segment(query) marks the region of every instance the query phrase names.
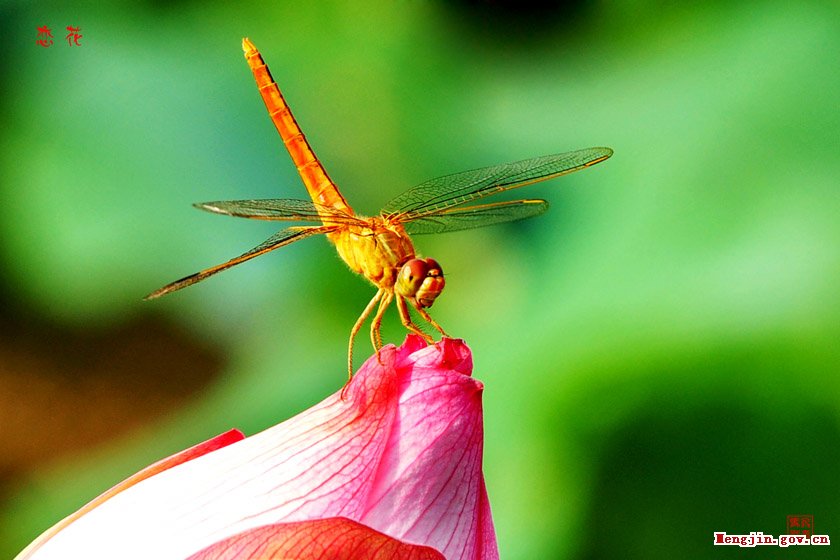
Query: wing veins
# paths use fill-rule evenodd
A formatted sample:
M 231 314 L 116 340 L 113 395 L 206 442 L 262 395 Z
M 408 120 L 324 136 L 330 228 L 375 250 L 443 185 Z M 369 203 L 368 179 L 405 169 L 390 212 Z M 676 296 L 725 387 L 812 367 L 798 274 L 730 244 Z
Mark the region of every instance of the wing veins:
M 287 199 L 252 199 L 248 200 L 218 201 L 193 204 L 196 208 L 213 213 L 230 216 L 271 221 L 298 221 L 321 222 L 326 225 L 341 224 L 359 224 L 361 220 L 357 217 L 327 206 L 316 204 L 309 200 Z
M 317 234 L 328 233 L 334 230 L 334 226 L 307 226 L 305 227 L 292 227 L 284 229 L 270 237 L 264 242 L 239 256 L 222 263 L 190 275 L 173 282 L 145 296 L 146 300 L 157 298 L 199 282 L 217 273 L 294 242 Z
M 450 209 L 416 219 L 406 223 L 405 229 L 410 234 L 444 233 L 482 227 L 526 219 L 542 214 L 548 209 L 548 204 L 545 200 L 535 199 L 524 199 L 522 200 L 507 201 Z
M 415 219 L 500 192 L 561 176 L 595 164 L 608 158 L 613 152 L 608 148 L 589 148 L 581 150 L 535 158 L 443 176 L 420 184 L 391 200 L 385 207 L 384 214 L 397 216 L 404 215 L 406 220 Z

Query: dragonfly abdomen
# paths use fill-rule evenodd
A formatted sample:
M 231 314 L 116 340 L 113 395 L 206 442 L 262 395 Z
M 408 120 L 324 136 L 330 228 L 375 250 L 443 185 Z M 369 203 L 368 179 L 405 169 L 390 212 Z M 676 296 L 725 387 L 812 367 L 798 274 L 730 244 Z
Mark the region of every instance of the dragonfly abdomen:
M 242 43 L 245 57 L 254 75 L 259 91 L 271 118 L 287 149 L 313 201 L 320 205 L 339 210 L 346 214 L 352 215 L 353 211 L 330 178 L 317 158 L 299 126 L 258 50 L 249 39 L 245 38 Z

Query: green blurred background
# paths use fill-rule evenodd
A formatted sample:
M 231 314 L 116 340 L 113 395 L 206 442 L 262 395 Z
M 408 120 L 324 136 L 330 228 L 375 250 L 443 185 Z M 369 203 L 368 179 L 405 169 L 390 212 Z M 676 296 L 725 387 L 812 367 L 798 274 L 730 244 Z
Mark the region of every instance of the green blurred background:
M 442 262 L 448 287 L 432 311 L 439 322 L 474 349 L 475 375 L 485 383 L 485 470 L 502 558 L 705 558 L 725 553 L 712 545 L 713 531 L 784 533 L 788 514 L 813 514 L 816 531 L 840 539 L 840 102 L 840 11 L 836 2 L 710 2 L 695 6 L 657 2 L 573 2 L 537 9 L 507 8 L 505 2 L 223 3 L 153 1 L 65 7 L 59 2 L 4 2 L 0 11 L 3 38 L 0 127 L 0 557 L 11 557 L 46 527 L 143 465 L 234 426 L 252 434 L 314 404 L 343 384 L 346 335 L 373 290 L 347 270 L 324 239 L 298 243 L 159 301 L 143 302 L 141 296 L 169 281 L 239 254 L 276 231 L 271 224 L 213 216 L 190 208 L 193 201 L 304 196 L 304 190 L 266 114 L 239 46 L 246 35 L 260 48 L 316 151 L 355 209 L 368 214 L 413 184 L 446 173 L 590 146 L 611 146 L 615 157 L 592 169 L 515 193 L 550 199 L 552 211 L 526 223 L 415 239 L 419 251 Z M 405 333 L 392 312 L 385 325 L 386 340 L 400 342 Z M 764 548 L 761 557 L 798 558 L 807 551 Z M 50 49 L 34 44 L 42 24 L 54 31 Z M 81 47 L 66 43 L 67 25 L 81 26 Z M 828 557 L 835 545 L 807 553 Z M 363 335 L 358 359 L 370 352 Z

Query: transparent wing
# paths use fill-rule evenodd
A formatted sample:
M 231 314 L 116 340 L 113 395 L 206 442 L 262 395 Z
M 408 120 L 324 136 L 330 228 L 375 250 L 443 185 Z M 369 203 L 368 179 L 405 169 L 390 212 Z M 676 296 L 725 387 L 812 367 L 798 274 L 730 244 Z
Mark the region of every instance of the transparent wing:
M 328 224 L 357 224 L 361 221 L 353 216 L 331 207 L 316 204 L 309 200 L 286 199 L 262 199 L 254 200 L 218 201 L 193 204 L 196 208 L 218 214 L 255 219 L 274 221 L 298 221 L 321 222 Z
M 331 232 L 337 228 L 329 226 L 311 226 L 307 227 L 290 227 L 275 234 L 259 245 L 237 257 L 226 262 L 193 274 L 171 283 L 147 295 L 144 299 L 154 299 L 201 281 L 221 271 L 291 243 L 314 235 Z
M 604 147 L 596 147 L 559 154 L 545 156 L 443 176 L 418 185 L 393 199 L 383 209 L 383 215 L 399 216 L 401 221 L 406 222 L 434 214 L 456 206 L 500 192 L 573 172 L 603 161 L 612 155 L 612 149 Z
M 404 227 L 409 234 L 443 233 L 481 227 L 525 219 L 542 214 L 548 209 L 548 203 L 543 200 L 515 200 L 446 210 L 407 222 Z

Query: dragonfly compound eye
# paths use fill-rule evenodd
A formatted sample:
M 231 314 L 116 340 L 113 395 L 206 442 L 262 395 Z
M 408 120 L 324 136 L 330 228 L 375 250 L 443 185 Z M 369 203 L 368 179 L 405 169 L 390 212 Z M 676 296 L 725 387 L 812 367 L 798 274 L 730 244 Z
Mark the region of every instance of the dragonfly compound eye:
M 408 261 L 401 267 L 395 287 L 398 294 L 407 297 L 414 297 L 421 286 L 427 275 L 428 269 L 427 263 L 423 260 L 414 258 Z
M 408 261 L 404 264 L 399 273 L 395 288 L 398 294 L 413 299 L 422 307 L 431 307 L 435 299 L 441 292 L 445 284 L 442 270 L 439 264 L 432 259 L 415 259 Z
M 442 291 L 445 285 L 445 281 L 442 269 L 436 261 L 430 258 L 426 258 L 426 263 L 428 267 L 426 277 L 414 297 L 423 308 L 431 307 L 435 300 Z

